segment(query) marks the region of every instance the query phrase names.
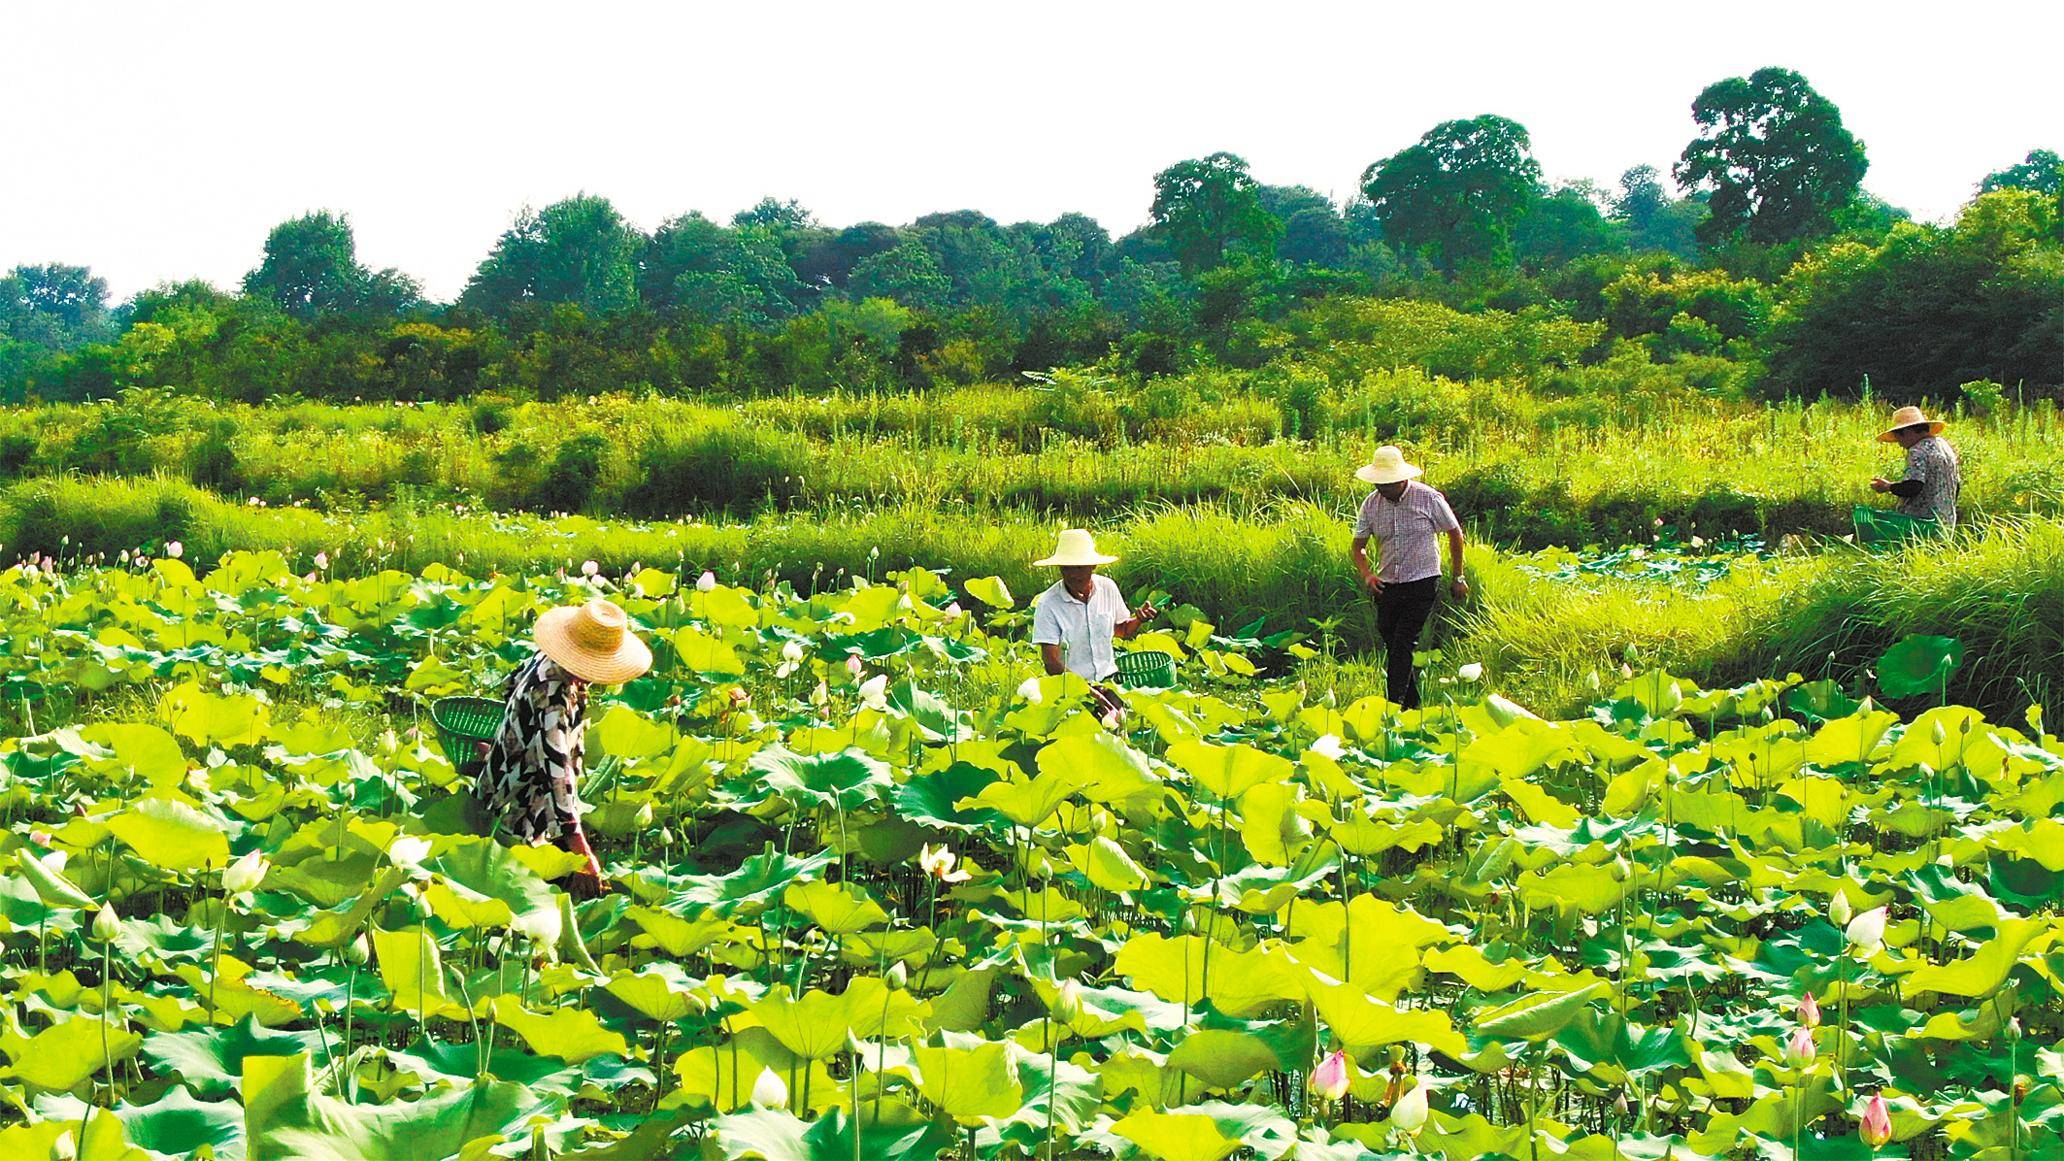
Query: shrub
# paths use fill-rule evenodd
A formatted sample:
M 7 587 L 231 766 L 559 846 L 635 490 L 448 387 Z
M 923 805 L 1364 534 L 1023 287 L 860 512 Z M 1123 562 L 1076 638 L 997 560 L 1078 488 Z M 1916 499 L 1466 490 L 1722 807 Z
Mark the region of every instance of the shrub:
M 34 462 L 40 442 L 34 434 L 20 432 L 13 432 L 0 437 L 0 477 L 13 478 L 26 474 Z
M 535 510 L 574 513 L 585 509 L 593 495 L 609 445 L 608 440 L 598 433 L 582 431 L 561 443 L 551 464 L 532 492 L 528 507 Z
M 656 435 L 639 456 L 639 479 L 624 496 L 623 506 L 630 514 L 643 517 L 660 517 L 707 511 L 747 512 L 763 499 L 784 507 L 801 494 L 810 462 L 805 443 L 790 434 L 722 423 L 683 435 Z

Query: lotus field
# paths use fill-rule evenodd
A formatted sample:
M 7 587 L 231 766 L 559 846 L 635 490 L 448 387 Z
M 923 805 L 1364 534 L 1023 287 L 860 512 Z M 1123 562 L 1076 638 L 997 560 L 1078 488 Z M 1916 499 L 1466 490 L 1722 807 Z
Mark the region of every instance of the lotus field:
M 1448 670 L 1422 713 L 1318 687 L 1308 648 L 1258 627 L 1223 632 L 1192 609 L 1138 643 L 1179 656 L 1175 689 L 1131 692 L 1127 718 L 1099 721 L 1078 678 L 1038 678 L 1023 606 L 998 581 L 914 571 L 807 595 L 645 568 L 628 576 L 298 575 L 279 554 L 231 554 L 199 578 L 183 561 L 0 573 L 4 883 L 0 894 L 0 1157 L 1134 1158 L 2059 1156 L 2064 1106 L 2058 901 L 2064 894 L 2064 748 L 2034 714 L 2010 726 L 1929 696 L 1954 657 L 1946 643 L 1915 642 L 1877 674 L 1905 718 L 1851 690 L 1791 678 L 1705 691 L 1663 672 L 1611 674 L 1584 717 L 1550 722 Z M 654 673 L 595 702 L 583 798 L 614 891 L 577 903 L 562 888 L 575 857 L 479 835 L 426 714 L 434 697 L 492 692 L 521 657 L 535 612 L 598 591 L 626 606 L 657 647 Z

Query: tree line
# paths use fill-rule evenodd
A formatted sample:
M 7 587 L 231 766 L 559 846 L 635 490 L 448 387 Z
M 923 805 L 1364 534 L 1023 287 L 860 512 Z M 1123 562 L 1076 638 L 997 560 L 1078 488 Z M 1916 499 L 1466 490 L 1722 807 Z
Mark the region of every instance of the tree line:
M 491 388 L 540 396 L 644 387 L 672 390 L 880 389 L 985 379 L 1100 359 L 1147 377 L 1203 360 L 1253 367 L 1271 356 L 1272 335 L 1317 301 L 1351 295 L 1427 298 L 1460 308 L 1553 311 L 1589 321 L 1627 307 L 1629 279 L 1674 304 L 1719 279 L 1770 287 L 1757 311 L 1676 309 L 1649 327 L 1679 348 L 1767 362 L 1772 392 L 1853 391 L 1874 370 L 1880 383 L 1949 390 L 1961 375 L 2027 381 L 2064 361 L 2064 279 L 2057 256 L 2064 163 L 2047 149 L 1986 176 L 1956 227 L 1924 227 L 1862 189 L 1868 157 L 1834 105 L 1795 71 L 1767 68 L 1706 87 L 1691 107 L 1696 132 L 1667 176 L 1650 165 L 1629 169 L 1611 191 L 1589 182 L 1547 183 L 1524 125 L 1496 114 L 1446 122 L 1368 168 L 1344 205 L 1306 187 L 1263 184 L 1230 152 L 1178 162 L 1155 175 L 1148 225 L 1117 238 L 1084 214 L 1005 225 L 973 210 L 928 214 L 906 225 L 825 226 L 798 203 L 769 198 L 722 223 L 693 212 L 640 232 L 603 196 L 581 194 L 516 217 L 452 303 L 432 303 L 408 274 L 363 265 L 347 217 L 319 210 L 279 224 L 234 293 L 195 280 L 153 288 L 116 307 L 90 270 L 59 264 L 18 267 L 0 280 L 0 398 L 78 399 L 149 384 L 250 401 L 274 397 L 453 398 Z

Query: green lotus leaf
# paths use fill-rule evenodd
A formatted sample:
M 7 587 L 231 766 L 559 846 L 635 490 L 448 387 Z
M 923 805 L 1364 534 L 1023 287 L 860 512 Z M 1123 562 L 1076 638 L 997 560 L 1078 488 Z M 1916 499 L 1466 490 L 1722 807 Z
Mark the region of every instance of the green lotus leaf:
M 1008 586 L 1001 577 L 994 576 L 967 579 L 963 586 L 970 596 L 988 607 L 1007 610 L 1016 607 L 1016 602 Z
M 1207 1114 L 1192 1112 L 1163 1112 L 1141 1108 L 1112 1124 L 1110 1132 L 1135 1144 L 1147 1155 L 1160 1161 L 1219 1161 L 1242 1148 L 1242 1142 L 1223 1133 L 1215 1119 Z
M 1472 1029 L 1480 1036 L 1501 1039 L 1545 1040 L 1559 1033 L 1587 1009 L 1591 1002 L 1608 991 L 1608 985 L 1601 981 L 1567 991 L 1542 991 L 1527 994 L 1507 1003 L 1475 1014 Z
M 1894 645 L 1879 658 L 1875 667 L 1880 688 L 1889 696 L 1900 697 L 1940 693 L 1949 679 L 1961 665 L 1964 657 L 1962 640 L 1952 637 L 1912 634 Z
M 246 1057 L 289 1055 L 320 1052 L 322 1043 L 317 1033 L 269 1029 L 248 1015 L 229 1025 L 151 1035 L 142 1043 L 141 1056 L 155 1071 L 181 1080 L 201 1097 L 233 1096 Z
M 918 1088 L 922 1095 L 946 1115 L 965 1122 L 1014 1114 L 1024 1101 L 1024 1090 L 1011 1063 L 1010 1046 L 1000 1042 L 986 1042 L 968 1046 L 950 1043 L 942 1047 L 919 1045 L 910 1050 L 919 1073 Z
M 194 876 L 205 870 L 225 866 L 229 860 L 229 848 L 224 825 L 184 801 L 153 797 L 140 800 L 106 821 L 106 827 L 153 867 Z
M 892 782 L 887 764 L 858 749 L 806 756 L 778 746 L 754 754 L 750 766 L 774 792 L 801 801 L 854 808 L 879 796 Z
M 497 996 L 489 1004 L 495 1024 L 514 1030 L 535 1053 L 578 1064 L 598 1055 L 628 1055 L 629 1047 L 623 1036 L 604 1027 L 593 1011 L 563 1007 L 546 1014 L 533 1013 L 512 996 Z
M 90 1018 L 80 1015 L 59 1022 L 6 1049 L 13 1062 L 0 1075 L 10 1075 L 37 1088 L 55 1092 L 70 1091 L 103 1070 L 111 1062 L 120 1063 L 136 1053 L 143 1039 L 138 1034 L 99 1017 Z
M 252 1157 L 342 1157 L 381 1158 L 454 1156 L 479 1143 L 492 1146 L 520 1132 L 527 1138 L 526 1122 L 535 1113 L 554 1120 L 564 1102 L 538 1096 L 522 1085 L 500 1082 L 464 1086 L 412 1100 L 367 1104 L 349 1103 L 318 1091 L 309 1056 L 252 1056 L 246 1060 L 242 1083 L 247 1147 Z M 547 1141 L 564 1143 L 564 1131 L 548 1132 Z
M 1169 760 L 1189 774 L 1194 783 L 1221 801 L 1231 801 L 1256 785 L 1287 779 L 1295 770 L 1294 764 L 1289 760 L 1245 744 L 1217 745 L 1191 739 L 1175 742 L 1168 750 Z

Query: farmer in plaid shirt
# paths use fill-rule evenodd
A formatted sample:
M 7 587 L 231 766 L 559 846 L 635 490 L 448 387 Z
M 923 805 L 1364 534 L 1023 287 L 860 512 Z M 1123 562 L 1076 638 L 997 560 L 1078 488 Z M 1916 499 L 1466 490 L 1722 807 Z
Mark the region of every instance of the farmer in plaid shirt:
M 1356 471 L 1356 478 L 1377 488 L 1361 505 L 1350 555 L 1362 581 L 1376 599 L 1379 632 L 1386 650 L 1387 699 L 1405 709 L 1417 708 L 1421 702 L 1413 660 L 1419 637 L 1437 601 L 1442 573 L 1436 537 L 1446 537 L 1453 576 L 1447 591 L 1458 600 L 1469 591 L 1463 576 L 1463 538 L 1459 522 L 1443 494 L 1416 480 L 1423 470 L 1407 462 L 1397 446 L 1378 447 L 1371 462 Z M 1366 546 L 1372 537 L 1379 541 L 1379 564 L 1371 569 Z

